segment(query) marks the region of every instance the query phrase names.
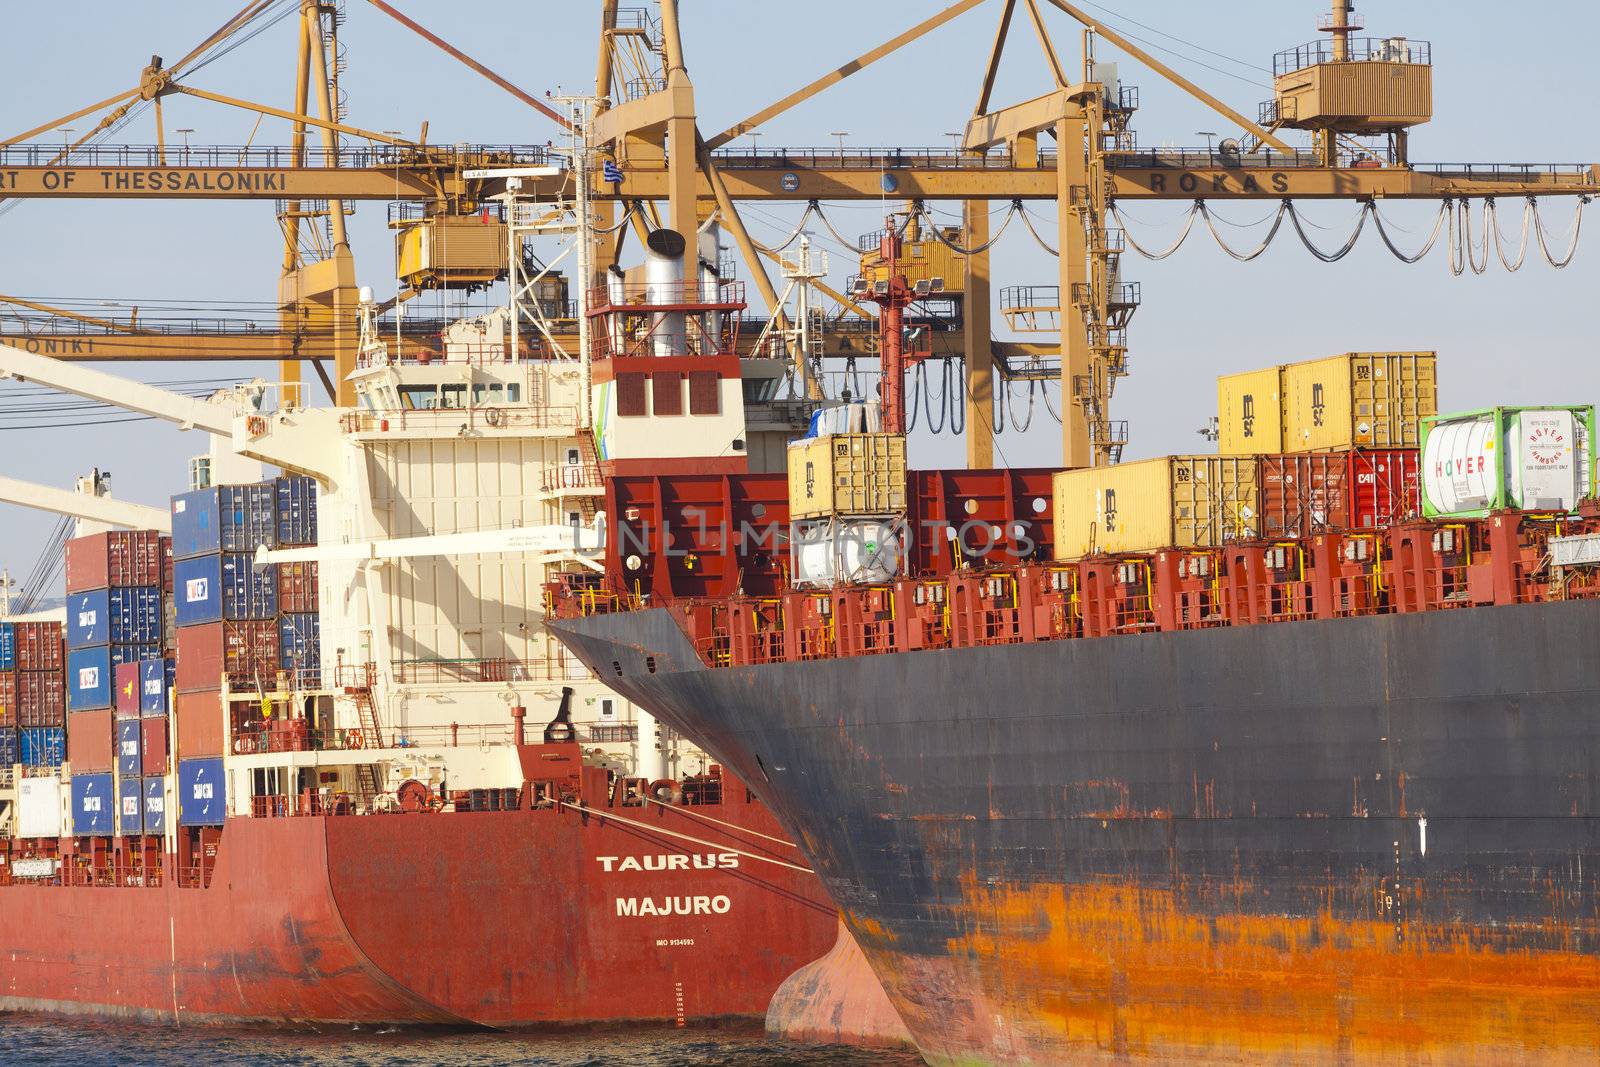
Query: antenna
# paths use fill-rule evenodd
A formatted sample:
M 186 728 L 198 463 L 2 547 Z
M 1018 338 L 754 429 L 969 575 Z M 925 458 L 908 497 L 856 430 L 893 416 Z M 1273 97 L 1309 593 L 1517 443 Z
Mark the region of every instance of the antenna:
M 0 569 L 0 618 L 9 617 L 12 613 L 11 590 L 17 585 L 11 577 L 8 569 Z

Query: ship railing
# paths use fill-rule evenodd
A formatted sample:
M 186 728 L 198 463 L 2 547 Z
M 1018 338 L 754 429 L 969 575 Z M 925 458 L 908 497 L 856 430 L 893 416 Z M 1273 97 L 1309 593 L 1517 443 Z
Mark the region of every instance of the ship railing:
M 297 149 L 288 146 L 238 145 L 204 145 L 106 144 L 75 147 L 66 152 L 60 143 L 31 142 L 0 147 L 0 165 L 23 166 L 87 166 L 153 168 L 171 167 L 256 168 L 281 169 L 338 167 L 343 168 L 393 167 L 398 165 L 473 166 L 488 163 L 562 166 L 561 157 L 553 156 L 546 145 L 497 145 L 483 144 L 392 146 L 382 145 L 345 145 L 333 150 L 309 146 Z
M 206 866 L 178 866 L 176 870 L 177 885 L 181 888 L 208 888 L 212 878 L 212 867 Z
M 594 489 L 603 489 L 605 485 L 604 476 L 599 464 L 575 464 L 560 463 L 547 465 L 543 470 L 541 482 L 541 492 L 551 493 L 563 490 Z
M 163 883 L 162 867 L 158 866 L 145 868 L 74 864 L 70 858 L 63 858 L 58 874 L 59 884 L 65 886 L 107 888 L 159 888 Z M 30 879 L 29 884 L 42 884 Z
M 580 679 L 588 675 L 576 661 L 565 656 L 553 656 L 542 660 L 520 660 L 504 658 L 420 660 L 402 660 L 392 666 L 392 677 L 396 685 L 435 685 L 468 683 L 541 682 Z
M 471 407 L 389 412 L 346 412 L 341 417 L 341 429 L 348 434 L 379 434 L 391 432 L 415 432 L 459 435 L 501 430 L 563 430 L 578 425 L 578 409 L 572 405 L 552 405 L 534 406 L 523 405 L 499 407 Z

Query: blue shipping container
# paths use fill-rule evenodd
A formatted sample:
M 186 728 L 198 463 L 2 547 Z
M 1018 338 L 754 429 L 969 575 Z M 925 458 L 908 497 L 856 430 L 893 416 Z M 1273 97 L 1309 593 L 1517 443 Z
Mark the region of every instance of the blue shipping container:
M 67 654 L 67 702 L 69 711 L 95 710 L 112 707 L 113 669 L 119 664 L 160 658 L 160 644 L 119 644 L 70 650 Z
M 19 734 L 17 728 L 2 728 L 0 732 L 0 767 L 8 768 L 20 761 Z
M 161 777 L 151 777 L 143 779 L 144 811 L 144 832 L 150 834 L 165 833 L 165 806 L 164 787 L 165 779 Z
M 280 546 L 313 545 L 317 543 L 317 485 L 314 479 L 304 476 L 279 476 L 274 482 L 276 501 L 277 539 Z
M 65 759 L 65 729 L 61 727 L 34 727 L 20 729 L 19 734 L 19 751 L 21 764 L 33 767 L 60 767 Z
M 16 655 L 14 626 L 10 623 L 0 623 L 0 671 L 8 671 L 16 669 Z
M 179 627 L 223 621 L 269 620 L 277 615 L 277 568 L 275 564 L 257 569 L 248 554 L 236 553 L 196 557 L 176 562 L 174 570 L 174 593 L 176 608 L 176 623 Z
M 280 639 L 280 669 L 285 671 L 296 670 L 317 670 L 320 666 L 320 616 L 316 613 L 280 615 L 278 622 Z
M 172 497 L 173 553 L 176 560 L 220 552 L 252 552 L 259 546 L 276 547 L 276 499 L 273 484 L 220 486 Z
M 116 749 L 117 773 L 122 779 L 137 778 L 142 774 L 141 751 L 141 723 L 139 719 L 117 719 L 116 724 Z
M 67 599 L 67 642 L 69 648 L 84 648 L 107 644 L 124 644 L 157 642 L 161 640 L 162 610 L 160 589 L 156 585 L 93 590 L 69 595 Z
M 113 775 L 106 773 L 74 775 L 71 780 L 72 831 L 75 836 L 111 836 L 114 832 L 116 802 L 113 789 Z
M 140 710 L 142 716 L 161 716 L 167 714 L 168 696 L 174 686 L 175 660 L 171 658 L 158 660 L 146 660 L 141 663 L 140 682 Z
M 225 783 L 223 779 L 223 762 L 221 758 L 179 760 L 178 787 L 178 822 L 180 826 L 196 826 L 221 825 L 225 821 L 226 803 Z
M 119 832 L 124 835 L 137 835 L 143 833 L 143 779 L 137 777 L 119 779 Z

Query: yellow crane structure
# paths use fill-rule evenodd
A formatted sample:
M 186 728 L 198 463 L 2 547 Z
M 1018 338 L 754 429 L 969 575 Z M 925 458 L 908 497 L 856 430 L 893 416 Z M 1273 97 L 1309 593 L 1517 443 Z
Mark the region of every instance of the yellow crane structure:
M 897 35 L 708 137 L 701 128 L 675 0 L 659 0 L 659 16 L 600 0 L 595 113 L 586 134 L 594 169 L 588 176 L 599 229 L 612 229 L 622 209 L 637 230 L 659 223 L 655 204 L 665 203 L 665 224 L 689 233 L 714 210 L 737 243 L 757 291 L 778 312 L 763 250 L 744 226 L 738 206 L 746 202 L 959 201 L 963 203 L 963 321 L 969 465 L 993 465 L 987 406 L 993 399 L 993 354 L 1060 355 L 1064 465 L 1073 467 L 1115 462 L 1127 433 L 1110 415 L 1115 383 L 1128 372 L 1126 325 L 1138 297 L 1119 278 L 1127 238 L 1115 223 L 1118 202 L 1248 200 L 1456 201 L 1593 195 L 1600 191 L 1600 165 L 1428 167 L 1410 160 L 1409 133 L 1432 116 L 1431 56 L 1425 44 L 1400 38 L 1359 39 L 1349 0 L 1336 0 L 1320 27 L 1326 38 L 1277 56 L 1273 97 L 1252 121 L 1068 0 L 957 0 Z M 286 201 L 282 339 L 258 343 L 279 359 L 293 359 L 296 337 L 330 338 L 340 388 L 354 361 L 353 268 L 342 236 L 343 203 L 360 200 L 413 201 L 427 220 L 472 213 L 506 188 L 492 168 L 549 162 L 540 146 L 428 146 L 346 125 L 334 105 L 336 71 L 328 67 L 330 2 L 303 0 L 294 110 L 275 109 L 182 85 L 184 63 L 147 68 L 137 88 L 0 142 L 0 196 L 37 198 L 266 199 Z M 727 149 L 733 140 L 985 4 L 999 12 L 993 41 L 959 148 L 942 153 L 891 148 L 848 154 L 823 149 L 766 155 Z M 24 141 L 84 115 L 178 92 L 290 120 L 295 131 L 290 148 L 174 149 L 82 144 L 64 152 Z M 1050 344 L 997 346 L 992 340 L 989 205 L 994 203 L 1056 202 L 1058 283 L 1000 309 L 1015 321 L 1047 322 L 1059 340 Z M 1203 152 L 1138 149 L 1129 125 L 1138 101 L 1096 54 L 1111 47 L 1203 102 L 1240 132 Z M 1035 99 L 994 107 L 992 93 L 1014 24 L 1026 18 L 1054 87 Z M 325 214 L 332 230 L 332 254 L 309 261 L 297 251 L 300 221 Z M 1072 19 L 1082 34 L 1081 63 L 1066 64 L 1044 16 L 1051 9 Z M 368 0 L 529 103 L 536 101 L 378 0 Z M 564 173 L 524 180 L 524 193 L 553 196 L 572 176 Z M 603 271 L 628 231 L 623 226 L 591 262 Z M 1310 149 L 1294 148 L 1282 138 L 1291 130 L 1310 134 Z M 320 152 L 304 144 L 309 128 L 320 131 Z M 604 165 L 621 168 L 623 181 L 605 181 Z

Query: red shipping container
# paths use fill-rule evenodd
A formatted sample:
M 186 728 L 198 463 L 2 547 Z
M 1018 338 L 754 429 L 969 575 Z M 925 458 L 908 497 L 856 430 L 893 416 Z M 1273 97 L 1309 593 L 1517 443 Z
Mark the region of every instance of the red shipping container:
M 113 673 L 113 705 L 118 718 L 137 718 L 141 715 L 140 706 L 141 682 L 140 677 L 140 661 L 115 665 Z
M 71 539 L 66 543 L 66 592 L 72 593 L 107 587 L 158 585 L 162 580 L 161 534 L 152 530 L 118 530 Z
M 1421 516 L 1419 451 L 1415 449 L 1360 450 L 1350 453 L 1350 494 L 1352 502 L 1352 527 L 1365 529 L 1385 526 Z
M 169 753 L 168 736 L 168 721 L 166 717 L 149 717 L 141 720 L 141 744 L 142 772 L 145 776 L 167 774 Z
M 162 564 L 162 576 L 161 581 L 163 592 L 170 596 L 173 592 L 174 559 L 172 545 L 172 539 L 170 535 L 161 535 L 159 541 Z
M 1349 527 L 1350 511 L 1347 484 L 1349 469 L 1349 454 L 1342 452 L 1310 452 L 1282 455 L 1264 455 L 1259 458 L 1258 489 L 1261 537 L 1266 538 L 1303 538 Z
M 216 692 L 180 693 L 175 698 L 172 716 L 172 727 L 176 735 L 178 758 L 183 759 L 222 755 L 224 748 L 223 714 L 220 694 Z
M 281 614 L 313 613 L 318 611 L 318 564 L 314 560 L 278 564 L 278 609 Z
M 52 671 L 59 672 L 64 670 L 64 641 L 62 624 L 54 622 L 16 622 L 14 626 L 16 649 L 16 666 L 19 671 Z
M 271 682 L 279 669 L 279 634 L 276 620 L 240 622 L 220 622 L 179 628 L 177 632 L 176 688 L 181 693 L 219 690 L 225 674 L 234 686 L 253 686 L 258 679 Z
M 66 703 L 65 675 L 58 669 L 53 671 L 21 671 L 16 674 L 18 693 L 18 724 L 23 727 L 57 727 L 65 725 Z
M 12 727 L 17 725 L 19 712 L 18 705 L 18 691 L 17 672 L 13 671 L 0 672 L 0 727 Z
M 111 709 L 72 712 L 67 725 L 68 761 L 75 774 L 111 771 L 114 767 L 115 735 L 114 717 Z

